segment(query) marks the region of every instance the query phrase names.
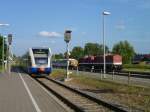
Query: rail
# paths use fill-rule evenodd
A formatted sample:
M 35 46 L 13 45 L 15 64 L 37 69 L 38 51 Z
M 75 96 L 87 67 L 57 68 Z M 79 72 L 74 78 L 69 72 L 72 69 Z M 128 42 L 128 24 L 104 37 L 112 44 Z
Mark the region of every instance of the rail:
M 128 111 L 118 106 L 102 100 L 97 98 L 94 96 L 88 94 L 84 92 L 70 87 L 66 85 L 59 81 L 54 80 L 48 77 L 44 77 L 44 81 L 43 78 L 36 78 L 34 79 L 38 82 L 48 90 L 50 91 L 70 107 L 76 111 L 79 112 L 93 111 L 92 110 L 96 112 L 103 111 L 105 110 L 106 111 L 110 110 L 120 112 L 126 112 Z M 52 86 L 52 85 L 56 85 L 54 86 Z M 51 86 L 50 88 L 50 84 Z M 69 96 L 70 94 L 70 98 Z M 47 82 L 48 81 L 50 82 Z

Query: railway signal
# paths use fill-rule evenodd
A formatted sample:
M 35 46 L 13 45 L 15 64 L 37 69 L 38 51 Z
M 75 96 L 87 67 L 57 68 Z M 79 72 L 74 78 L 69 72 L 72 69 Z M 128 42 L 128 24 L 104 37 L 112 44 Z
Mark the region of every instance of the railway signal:
M 70 30 L 66 30 L 64 36 L 64 41 L 67 43 L 69 43 L 71 39 L 71 32 L 73 31 Z
M 8 34 L 8 45 L 9 43 L 8 48 L 8 71 L 10 74 L 11 70 L 11 63 L 10 62 L 12 58 L 11 57 L 11 50 L 12 38 L 12 34 Z
M 68 81 L 69 79 L 69 43 L 71 39 L 71 32 L 73 31 L 69 30 L 66 30 L 64 34 L 64 41 L 66 42 L 67 46 L 66 50 L 67 48 L 67 54 L 66 59 L 67 57 L 67 62 L 66 75 L 66 79 L 64 80 Z
M 10 46 L 12 42 L 12 34 L 8 34 L 8 42 Z

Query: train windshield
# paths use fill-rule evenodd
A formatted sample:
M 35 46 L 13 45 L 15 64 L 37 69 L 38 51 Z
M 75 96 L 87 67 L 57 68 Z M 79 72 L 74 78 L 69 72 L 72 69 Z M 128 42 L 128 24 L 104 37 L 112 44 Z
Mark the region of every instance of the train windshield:
M 32 49 L 33 51 L 34 57 L 48 57 L 49 51 L 48 49 Z
M 48 63 L 48 58 L 36 58 L 35 56 L 35 64 L 38 65 L 47 65 Z

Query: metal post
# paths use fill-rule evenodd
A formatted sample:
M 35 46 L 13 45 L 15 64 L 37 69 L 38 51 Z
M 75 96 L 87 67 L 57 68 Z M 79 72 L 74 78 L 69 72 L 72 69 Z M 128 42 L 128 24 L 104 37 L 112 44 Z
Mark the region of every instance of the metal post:
M 5 40 L 3 36 L 3 40 L 2 49 L 2 70 L 4 73 L 4 40 Z
M 8 71 L 8 59 L 9 49 L 8 44 L 6 44 L 7 48 L 6 46 L 6 64 L 5 62 L 6 66 L 5 64 L 5 70 Z
M 103 56 L 104 66 L 103 70 L 104 68 L 104 78 L 106 78 L 106 65 L 105 52 L 105 15 L 110 15 L 110 12 L 103 11 L 105 12 L 102 13 L 103 17 Z
M 79 74 L 79 70 L 77 65 L 76 72 L 78 76 Z
M 91 71 L 92 72 L 94 72 L 94 66 L 92 66 Z
M 104 76 L 102 77 L 106 78 L 106 65 L 105 60 L 106 62 L 105 57 L 105 26 L 104 13 L 103 15 L 103 63 L 104 61 L 103 66 L 103 71 L 104 75 L 103 73 Z
M 65 81 L 68 81 L 69 79 L 69 42 L 71 39 L 71 32 L 73 31 L 69 30 L 66 30 L 64 34 L 64 41 L 66 42 L 67 46 L 67 56 L 66 54 L 67 58 L 67 65 L 66 76 L 67 74 Z
M 10 53 L 11 55 L 11 50 L 12 38 L 12 34 L 8 34 L 8 45 L 9 43 L 8 50 L 8 69 L 9 75 L 11 72 L 11 57 Z
M 69 43 L 65 43 L 67 44 L 67 66 L 66 75 L 67 73 L 66 80 L 70 79 L 69 78 Z
M 10 60 L 11 62 L 10 57 L 10 51 L 11 45 L 9 45 L 8 48 L 8 72 L 10 75 L 11 71 L 11 65 Z
M 130 84 L 130 75 L 131 75 L 129 71 L 128 76 L 128 84 Z
M 114 69 L 112 75 L 112 80 L 114 80 L 114 72 L 115 74 Z
M 101 68 L 101 70 L 100 78 L 102 81 L 102 74 L 103 72 Z

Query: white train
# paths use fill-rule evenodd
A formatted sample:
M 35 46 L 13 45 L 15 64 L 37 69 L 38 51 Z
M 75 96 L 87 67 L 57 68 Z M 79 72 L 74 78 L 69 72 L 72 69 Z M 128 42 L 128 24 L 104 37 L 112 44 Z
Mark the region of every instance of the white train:
M 50 48 L 40 47 L 36 48 L 38 47 L 34 48 L 29 48 L 28 59 L 27 63 L 27 67 L 28 73 L 32 75 L 33 76 L 49 75 L 51 73 L 52 69 L 51 59 L 52 55 L 51 50 Z

